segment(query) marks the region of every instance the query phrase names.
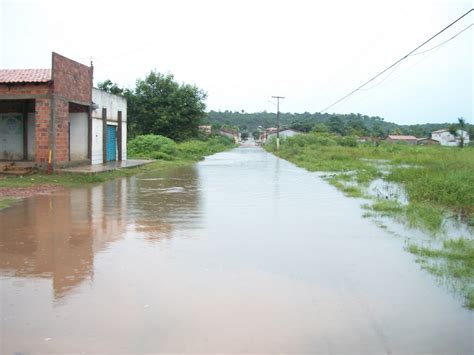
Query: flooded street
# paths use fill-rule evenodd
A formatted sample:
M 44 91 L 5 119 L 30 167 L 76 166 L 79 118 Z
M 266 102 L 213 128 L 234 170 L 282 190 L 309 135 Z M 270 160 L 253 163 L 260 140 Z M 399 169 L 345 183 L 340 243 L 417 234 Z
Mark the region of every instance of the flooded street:
M 148 353 L 167 352 L 396 353 L 473 354 L 474 313 L 462 307 L 462 302 L 418 266 L 413 255 L 404 250 L 405 240 L 378 227 L 369 219 L 363 218 L 360 200 L 347 198 L 317 175 L 303 170 L 256 147 L 241 147 L 232 151 L 216 154 L 193 166 L 119 179 L 95 186 L 59 191 L 52 195 L 29 198 L 0 213 L 0 231 L 1 353 Z

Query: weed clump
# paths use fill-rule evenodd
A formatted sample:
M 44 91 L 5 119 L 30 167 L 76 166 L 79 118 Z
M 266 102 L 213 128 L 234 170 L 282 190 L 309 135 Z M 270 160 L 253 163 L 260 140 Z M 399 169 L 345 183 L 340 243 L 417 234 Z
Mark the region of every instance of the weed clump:
M 147 158 L 158 159 L 171 160 L 173 156 L 177 155 L 178 150 L 177 145 L 172 139 L 159 135 L 154 135 L 151 134 L 147 135 L 140 135 L 129 141 L 127 147 L 128 155 L 139 158 Z
M 407 248 L 410 253 L 417 255 L 418 260 L 422 267 L 438 277 L 445 279 L 450 283 L 451 288 L 463 295 L 465 299 L 465 306 L 470 309 L 474 309 L 474 240 L 463 238 L 458 239 L 452 239 L 444 241 L 441 248 L 435 248 L 419 246 L 415 244 L 410 244 Z

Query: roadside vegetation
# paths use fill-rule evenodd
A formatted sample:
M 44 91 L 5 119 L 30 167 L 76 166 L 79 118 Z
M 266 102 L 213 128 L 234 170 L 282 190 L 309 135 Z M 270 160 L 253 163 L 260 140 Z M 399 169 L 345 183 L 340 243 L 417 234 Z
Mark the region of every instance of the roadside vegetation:
M 358 144 L 356 138 L 348 136 L 344 137 L 321 133 L 311 133 L 304 135 L 298 135 L 282 141 L 279 156 L 311 171 L 319 171 L 335 173 L 330 176 L 330 182 L 343 190 L 347 188 L 349 182 L 353 185 L 362 189 L 375 179 L 379 178 L 401 184 L 405 189 L 409 200 L 409 204 L 424 205 L 442 210 L 450 210 L 460 214 L 467 222 L 471 223 L 474 213 L 474 151 L 472 147 L 462 149 L 433 146 L 411 146 L 404 144 L 392 144 L 383 142 L 377 145 L 370 143 Z M 264 146 L 268 151 L 275 152 L 275 145 L 270 143 Z
M 23 188 L 30 188 L 41 185 L 55 185 L 68 188 L 73 187 L 104 182 L 113 178 L 130 176 L 151 171 L 169 169 L 194 163 L 202 159 L 206 156 L 235 147 L 233 141 L 227 137 L 219 136 L 207 137 L 203 139 L 195 139 L 177 143 L 170 139 L 162 136 L 152 135 L 146 135 L 144 136 L 139 136 L 129 142 L 128 150 L 129 158 L 152 159 L 151 163 L 141 166 L 107 172 L 92 174 L 81 174 L 59 173 L 48 175 L 44 172 L 39 172 L 35 174 L 26 176 L 4 177 L 0 179 L 0 210 L 13 204 L 17 199 L 8 195 L 8 189 Z M 5 191 L 4 195 L 1 190 Z
M 423 268 L 436 276 L 445 283 L 455 292 L 461 293 L 464 297 L 465 301 L 465 306 L 474 311 L 474 240 L 463 238 L 453 240 L 445 240 L 441 246 L 420 246 L 415 244 L 411 244 L 407 247 L 408 251 L 417 256 L 417 260 Z
M 280 151 L 276 152 L 276 146 L 273 141 L 265 145 L 265 149 L 310 171 L 328 172 L 324 178 L 347 196 L 368 198 L 370 202 L 361 206 L 367 210 L 362 217 L 390 217 L 413 228 L 422 229 L 432 236 L 432 243 L 428 246 L 420 246 L 415 242 L 410 243 L 408 250 L 416 256 L 420 265 L 444 281 L 451 288 L 465 297 L 467 307 L 474 310 L 474 241 L 472 232 L 462 238 L 454 239 L 445 233 L 444 229 L 447 219 L 465 222 L 471 232 L 474 225 L 474 147 L 459 148 L 435 146 L 412 146 L 401 143 L 394 144 L 384 143 L 357 143 L 356 137 L 335 135 L 330 133 L 312 132 L 282 140 Z M 381 195 L 375 195 L 369 188 L 372 182 L 379 181 L 400 186 L 404 196 L 388 191 Z

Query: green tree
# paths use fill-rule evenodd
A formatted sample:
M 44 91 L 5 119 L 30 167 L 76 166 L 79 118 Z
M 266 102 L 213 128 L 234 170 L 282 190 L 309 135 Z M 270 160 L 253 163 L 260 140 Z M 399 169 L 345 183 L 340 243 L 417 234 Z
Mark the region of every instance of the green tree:
M 201 121 L 205 116 L 205 110 L 206 106 L 204 102 L 207 96 L 205 92 L 193 85 L 183 84 L 178 84 L 174 79 L 172 74 L 165 75 L 152 70 L 144 80 L 138 79 L 135 90 L 127 95 L 128 101 L 128 120 L 132 136 L 139 134 L 153 134 L 162 135 L 173 139 L 179 141 L 198 136 L 198 127 Z
M 450 133 L 459 138 L 459 147 L 462 148 L 464 147 L 464 133 L 466 130 L 466 122 L 464 118 L 460 117 L 457 124 L 450 125 L 449 129 Z
M 328 127 L 330 131 L 337 134 L 344 135 L 346 134 L 346 129 L 345 124 L 342 118 L 338 116 L 334 115 L 329 120 L 327 124 Z
M 125 90 L 121 88 L 115 83 L 114 83 L 109 79 L 106 80 L 97 84 L 99 89 L 115 95 L 124 95 L 124 92 Z

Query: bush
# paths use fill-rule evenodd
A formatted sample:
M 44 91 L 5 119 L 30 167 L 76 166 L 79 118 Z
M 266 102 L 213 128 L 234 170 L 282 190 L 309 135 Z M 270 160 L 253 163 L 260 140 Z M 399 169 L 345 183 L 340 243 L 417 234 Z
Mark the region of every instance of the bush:
M 182 158 L 189 159 L 202 159 L 204 156 L 209 155 L 225 150 L 234 145 L 233 140 L 227 137 L 221 136 L 210 136 L 206 141 L 196 140 L 191 140 L 183 142 L 178 145 L 179 154 Z
M 128 146 L 127 147 L 129 155 L 135 157 L 158 159 L 171 160 L 178 153 L 178 149 L 176 143 L 172 140 L 166 137 L 158 135 L 153 135 L 144 135 L 138 136 L 128 142 Z
M 351 147 L 356 147 L 358 146 L 357 137 L 353 136 L 346 136 L 342 137 L 338 137 L 337 139 L 337 143 L 342 146 Z

